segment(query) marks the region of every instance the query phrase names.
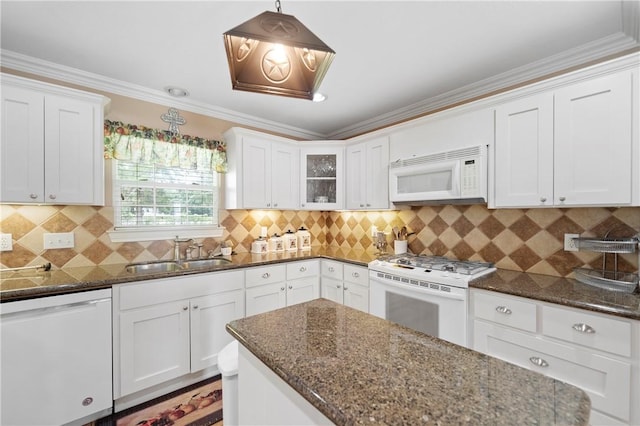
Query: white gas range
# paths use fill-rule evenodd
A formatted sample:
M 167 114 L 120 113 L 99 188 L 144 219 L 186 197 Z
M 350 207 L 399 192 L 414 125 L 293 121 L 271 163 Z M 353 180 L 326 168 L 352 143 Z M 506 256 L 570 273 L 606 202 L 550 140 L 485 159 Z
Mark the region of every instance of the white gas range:
M 468 284 L 472 280 L 492 272 L 496 269 L 492 263 L 455 260 L 443 257 L 402 254 L 382 257 L 369 263 L 370 293 L 370 313 L 428 334 L 464 346 L 468 346 L 467 325 L 468 297 Z

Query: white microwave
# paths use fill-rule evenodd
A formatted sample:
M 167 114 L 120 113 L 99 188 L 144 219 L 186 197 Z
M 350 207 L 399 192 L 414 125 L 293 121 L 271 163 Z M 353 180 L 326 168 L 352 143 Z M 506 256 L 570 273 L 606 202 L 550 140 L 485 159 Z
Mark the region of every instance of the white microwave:
M 391 162 L 389 169 L 390 201 L 397 204 L 421 205 L 430 204 L 464 204 L 487 203 L 487 145 L 476 146 Z

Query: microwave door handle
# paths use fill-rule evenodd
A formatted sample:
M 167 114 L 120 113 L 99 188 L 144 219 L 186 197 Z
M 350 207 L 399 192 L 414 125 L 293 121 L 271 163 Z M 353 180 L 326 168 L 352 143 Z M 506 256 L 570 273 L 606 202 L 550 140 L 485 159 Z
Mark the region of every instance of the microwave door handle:
M 461 162 L 457 161 L 453 167 L 452 174 L 452 190 L 453 196 L 458 198 L 462 196 L 461 189 L 461 175 L 462 171 Z

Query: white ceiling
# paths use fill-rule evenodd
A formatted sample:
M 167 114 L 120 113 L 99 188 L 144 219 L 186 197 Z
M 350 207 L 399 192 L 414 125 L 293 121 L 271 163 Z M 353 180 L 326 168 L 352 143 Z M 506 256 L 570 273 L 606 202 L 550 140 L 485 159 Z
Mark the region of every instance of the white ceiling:
M 2 66 L 179 108 L 305 139 L 345 138 L 472 97 L 640 46 L 640 3 L 636 1 L 326 1 L 281 0 L 283 13 L 295 16 L 337 53 L 320 89 L 329 98 L 323 103 L 232 90 L 221 34 L 265 10 L 275 11 L 274 1 L 16 1 L 0 1 Z M 178 86 L 188 90 L 191 96 L 177 100 L 162 92 L 165 86 Z

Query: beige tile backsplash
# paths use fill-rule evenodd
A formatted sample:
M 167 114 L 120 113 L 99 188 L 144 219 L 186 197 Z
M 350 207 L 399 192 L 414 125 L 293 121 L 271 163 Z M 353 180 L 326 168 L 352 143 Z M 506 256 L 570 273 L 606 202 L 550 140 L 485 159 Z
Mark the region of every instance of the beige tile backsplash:
M 405 227 L 416 234 L 409 237 L 409 248 L 412 252 L 494 262 L 500 268 L 559 276 L 570 276 L 574 267 L 602 268 L 602 257 L 599 253 L 563 251 L 564 233 L 574 233 L 586 236 L 605 236 L 628 237 L 640 233 L 640 208 L 509 209 L 492 211 L 481 205 L 459 206 L 416 207 L 397 211 L 363 212 L 335 212 L 224 210 L 220 212 L 221 223 L 226 229 L 222 239 L 207 238 L 202 240 L 205 250 L 214 249 L 223 240 L 231 242 L 237 252 L 250 251 L 251 242 L 258 237 L 262 226 L 267 226 L 269 235 L 305 227 L 311 232 L 313 246 L 339 246 L 343 248 L 373 250 L 372 226 L 390 234 L 392 226 Z M 57 268 L 171 259 L 173 243 L 165 240 L 127 243 L 112 243 L 107 233 L 113 226 L 113 209 L 109 207 L 0 205 L 0 232 L 13 235 L 13 251 L 0 253 L 0 264 L 4 267 L 17 267 L 51 262 Z M 43 250 L 43 234 L 50 232 L 74 232 L 76 246 L 72 249 Z M 618 256 L 619 269 L 635 273 L 638 269 L 638 253 Z

